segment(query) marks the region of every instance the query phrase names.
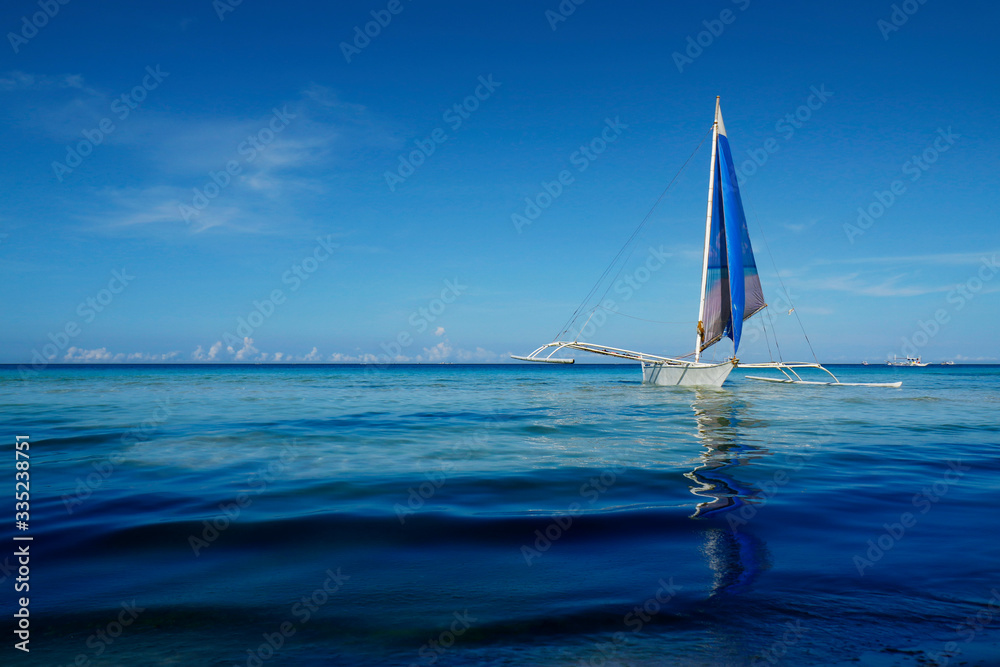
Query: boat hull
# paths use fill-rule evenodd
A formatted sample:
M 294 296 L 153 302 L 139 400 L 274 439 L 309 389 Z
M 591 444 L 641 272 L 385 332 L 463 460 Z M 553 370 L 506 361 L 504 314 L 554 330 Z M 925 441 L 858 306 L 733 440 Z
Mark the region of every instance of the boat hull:
M 724 382 L 734 367 L 733 363 L 727 361 L 719 364 L 682 365 L 658 363 L 642 363 L 643 383 L 660 386 L 709 386 L 720 387 Z

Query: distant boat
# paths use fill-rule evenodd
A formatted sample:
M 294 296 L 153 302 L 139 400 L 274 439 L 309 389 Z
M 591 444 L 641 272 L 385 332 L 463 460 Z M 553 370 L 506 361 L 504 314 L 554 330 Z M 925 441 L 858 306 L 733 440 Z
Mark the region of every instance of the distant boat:
M 950 366 L 955 365 L 955 362 L 953 361 L 946 361 L 941 363 L 941 365 Z
M 743 322 L 766 307 L 747 227 L 735 165 L 717 97 L 712 134 L 711 166 L 709 180 L 696 345 L 692 359 L 674 358 L 582 342 L 576 338 L 570 341 L 555 341 L 541 346 L 526 356 L 511 355 L 515 360 L 569 364 L 575 359 L 552 357 L 562 349 L 571 349 L 635 361 L 641 364 L 644 384 L 667 386 L 721 386 L 736 366 L 777 369 L 783 374 L 783 378 L 766 378 L 747 376 L 748 379 L 797 384 L 860 384 L 841 382 L 828 370 L 818 363 L 772 361 L 767 363 L 740 364 L 736 356 L 740 344 Z M 585 310 L 592 295 L 598 294 L 603 280 L 611 271 L 648 219 L 648 214 L 562 331 L 566 333 L 577 319 L 589 311 L 591 319 L 601 305 L 597 305 L 590 311 Z M 720 363 L 701 362 L 701 353 L 728 336 L 733 342 L 733 356 Z M 794 369 L 817 368 L 828 373 L 834 382 L 804 382 Z M 865 386 L 901 386 L 897 383 L 866 383 Z
M 867 361 L 863 361 L 862 364 L 863 365 L 865 366 L 869 365 Z
M 908 355 L 905 359 L 900 359 L 894 355 L 892 360 L 887 361 L 887 366 L 906 367 L 924 367 L 929 364 L 925 362 L 922 362 L 920 356 L 913 357 Z

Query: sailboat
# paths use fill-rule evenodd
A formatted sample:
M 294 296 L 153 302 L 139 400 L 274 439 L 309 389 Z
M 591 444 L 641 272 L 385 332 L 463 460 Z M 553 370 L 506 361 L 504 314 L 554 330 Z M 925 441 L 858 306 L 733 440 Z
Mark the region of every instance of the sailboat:
M 740 345 L 743 322 L 766 307 L 746 222 L 736 171 L 722 114 L 720 98 L 717 96 L 712 134 L 712 145 L 696 343 L 693 359 L 676 358 L 581 342 L 577 338 L 571 341 L 554 341 L 541 346 L 526 356 L 510 355 L 514 359 L 525 361 L 570 364 L 576 359 L 555 357 L 560 350 L 569 349 L 636 361 L 642 365 L 643 383 L 664 386 L 721 386 L 735 367 L 778 369 L 782 377 L 772 378 L 746 376 L 751 379 L 796 384 L 825 384 L 899 387 L 902 383 L 842 383 L 827 369 L 816 363 L 783 361 L 755 364 L 740 364 L 736 355 Z M 733 345 L 733 356 L 721 362 L 702 362 L 701 354 L 724 338 L 729 338 Z M 818 368 L 830 375 L 833 381 L 815 382 L 803 380 L 795 369 Z

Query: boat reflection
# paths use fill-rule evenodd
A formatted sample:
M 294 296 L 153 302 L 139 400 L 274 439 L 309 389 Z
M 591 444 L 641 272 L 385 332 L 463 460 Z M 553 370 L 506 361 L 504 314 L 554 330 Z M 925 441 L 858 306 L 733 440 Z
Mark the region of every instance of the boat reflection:
M 754 535 L 750 523 L 742 520 L 734 521 L 740 509 L 752 501 L 760 490 L 735 478 L 738 469 L 771 454 L 766 447 L 750 443 L 746 430 L 760 424 L 748 415 L 745 402 L 732 392 L 696 390 L 693 404 L 698 436 L 705 449 L 701 452 L 702 464 L 684 476 L 694 482 L 690 492 L 705 500 L 697 504 L 691 519 L 721 521 L 723 525 L 707 527 L 702 549 L 708 563 L 715 573 L 712 595 L 742 593 L 770 563 L 770 555 L 765 542 Z
M 738 509 L 758 490 L 733 478 L 736 469 L 770 453 L 765 447 L 751 444 L 745 438 L 745 429 L 755 427 L 758 423 L 747 416 L 745 403 L 730 392 L 695 391 L 695 399 L 692 405 L 697 423 L 697 433 L 704 447 L 701 455 L 704 463 L 684 476 L 698 484 L 690 490 L 694 495 L 710 499 L 698 504 L 692 518 L 704 518 L 727 510 Z

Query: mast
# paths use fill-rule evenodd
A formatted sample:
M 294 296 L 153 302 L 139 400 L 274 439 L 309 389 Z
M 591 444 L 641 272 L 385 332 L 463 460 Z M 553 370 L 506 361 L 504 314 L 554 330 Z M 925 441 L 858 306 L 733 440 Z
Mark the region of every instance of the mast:
M 704 323 L 702 319 L 705 305 L 705 293 L 707 281 L 711 227 L 713 208 L 714 178 L 717 155 L 718 127 L 718 122 L 720 107 L 720 96 L 717 96 L 715 115 L 713 125 L 713 130 L 710 178 L 709 182 L 705 237 L 698 320 L 698 327 L 695 354 L 695 362 L 699 362 L 701 349 L 704 337 Z

